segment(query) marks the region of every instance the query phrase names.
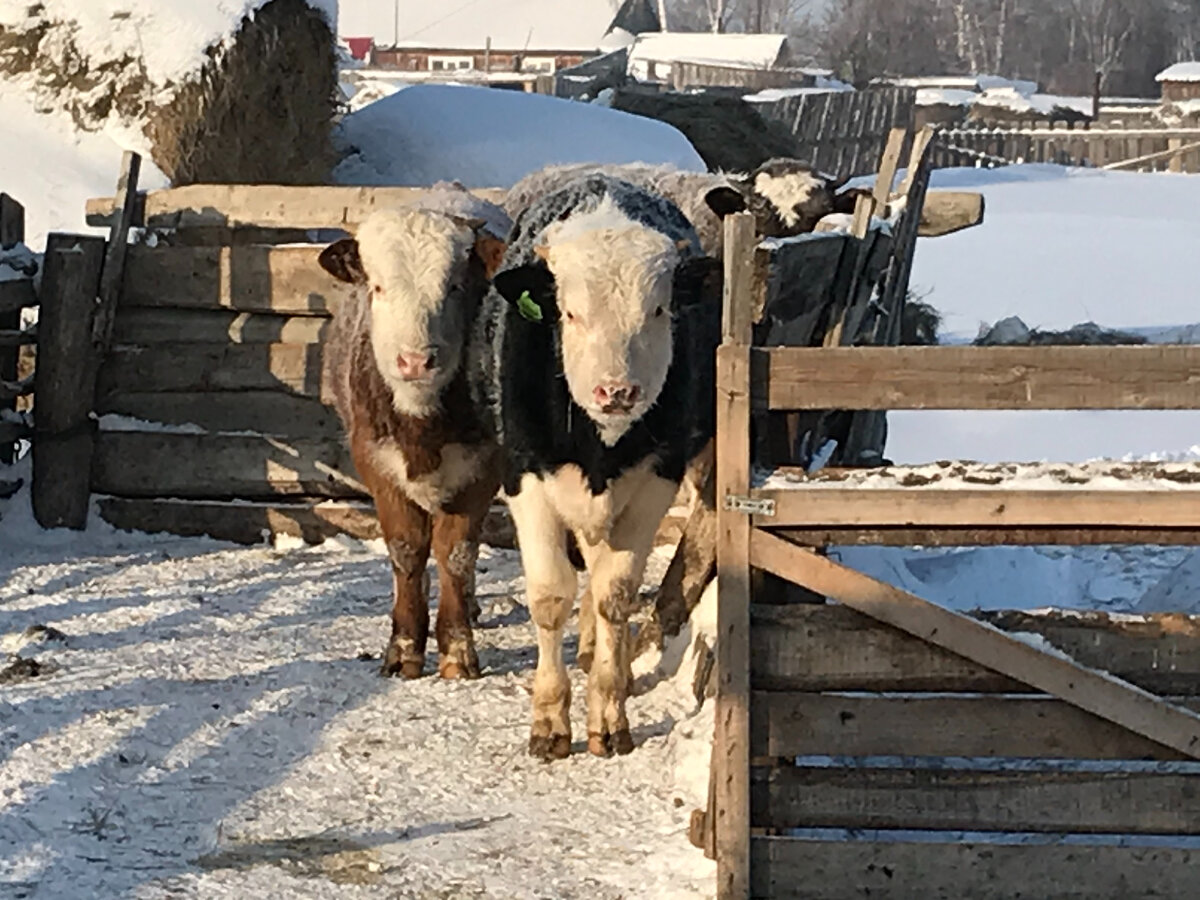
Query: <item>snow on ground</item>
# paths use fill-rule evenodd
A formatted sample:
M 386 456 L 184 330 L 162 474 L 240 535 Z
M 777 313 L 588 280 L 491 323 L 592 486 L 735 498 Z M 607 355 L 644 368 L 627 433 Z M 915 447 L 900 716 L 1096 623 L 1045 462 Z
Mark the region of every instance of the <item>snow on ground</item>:
M 85 223 L 85 206 L 88 198 L 113 195 L 120 171 L 122 154 L 126 148 L 143 153 L 139 185 L 148 190 L 167 186 L 167 180 L 150 161 L 144 137 L 114 124 L 99 132 L 79 131 L 64 112 L 36 110 L 25 93 L 8 89 L 9 84 L 0 82 L 0 121 L 4 121 L 5 137 L 0 143 L 0 188 L 24 205 L 26 214 L 26 245 L 41 253 L 48 231 L 106 234 L 106 229 L 88 228 Z
M 483 548 L 478 579 L 484 625 L 477 631 L 485 676 L 477 682 L 391 681 L 376 674 L 388 627 L 389 571 L 381 549 L 351 541 L 318 548 L 244 548 L 203 540 L 124 535 L 95 525 L 85 535 L 37 532 L 22 493 L 0 521 L 0 647 L 41 664 L 42 674 L 0 688 L 0 895 L 88 900 L 95 897 L 450 898 L 683 898 L 711 896 L 714 868 L 686 839 L 690 811 L 705 804 L 712 704 L 695 717 L 688 684 L 666 681 L 629 703 L 637 748 L 629 757 L 600 760 L 587 755 L 579 738 L 572 758 L 548 766 L 525 754 L 536 636 L 521 598 L 517 554 Z M 584 679 L 573 669 L 575 735 L 584 736 Z
M 356 185 L 424 185 L 443 180 L 457 180 L 469 187 L 507 187 L 545 165 L 578 162 L 638 162 L 671 164 L 687 170 L 706 171 L 703 161 L 681 132 L 664 123 L 602 107 L 533 94 L 457 85 L 418 85 L 408 87 L 344 117 L 336 139 L 347 154 L 333 174 L 338 183 Z

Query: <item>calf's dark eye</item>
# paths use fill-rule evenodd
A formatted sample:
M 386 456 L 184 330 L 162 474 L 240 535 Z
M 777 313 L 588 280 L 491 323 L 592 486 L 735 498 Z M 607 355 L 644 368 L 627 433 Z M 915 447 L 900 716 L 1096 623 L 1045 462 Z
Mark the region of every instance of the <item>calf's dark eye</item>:
M 663 306 L 656 307 L 655 314 L 654 312 L 655 317 L 660 317 L 664 315 L 665 310 Z

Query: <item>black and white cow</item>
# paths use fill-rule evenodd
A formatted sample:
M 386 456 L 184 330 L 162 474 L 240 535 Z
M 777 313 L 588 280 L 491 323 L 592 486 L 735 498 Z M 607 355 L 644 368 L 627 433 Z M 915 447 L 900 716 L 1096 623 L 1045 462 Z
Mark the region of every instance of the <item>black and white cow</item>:
M 534 686 L 530 753 L 541 758 L 565 757 L 570 751 L 569 683 L 562 656 L 563 630 L 576 596 L 576 572 L 567 555 L 568 532 L 576 538 L 589 574 L 596 615 L 593 623 L 581 622 L 581 654 L 594 645 L 587 700 L 588 749 L 596 755 L 633 749 L 624 703 L 628 692 L 629 615 L 637 597 L 656 529 L 674 498 L 688 462 L 703 448 L 714 430 L 714 353 L 720 338 L 720 271 L 716 261 L 703 255 L 694 229 L 676 205 L 644 189 L 602 174 L 580 178 L 537 200 L 519 217 L 478 323 L 472 379 L 477 401 L 490 408 L 503 451 L 503 482 L 520 544 L 530 610 L 538 629 L 539 656 Z

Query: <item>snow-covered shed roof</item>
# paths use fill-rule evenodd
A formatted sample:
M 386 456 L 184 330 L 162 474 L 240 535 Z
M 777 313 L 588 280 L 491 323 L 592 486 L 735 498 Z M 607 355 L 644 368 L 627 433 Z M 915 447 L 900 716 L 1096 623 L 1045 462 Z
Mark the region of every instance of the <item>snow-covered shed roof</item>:
M 39 20 L 44 23 L 72 23 L 71 39 L 83 58 L 81 63 L 93 72 L 107 63 L 131 58 L 142 60 L 151 83 L 162 84 L 179 82 L 200 69 L 206 60 L 205 49 L 228 39 L 239 29 L 243 18 L 265 5 L 268 0 L 65 0 L 41 0 L 36 4 L 20 0 L 0 0 L 0 29 L 25 30 Z M 309 5 L 321 11 L 334 28 L 337 22 L 338 0 L 308 0 Z
M 786 47 L 786 35 L 776 34 L 653 33 L 638 35 L 630 51 L 630 67 L 650 61 L 667 63 L 686 60 L 710 62 L 727 65 L 766 68 L 774 66 L 783 58 Z
M 1160 72 L 1156 77 L 1157 82 L 1200 82 L 1200 61 L 1177 63 Z
M 339 33 L 343 35 L 372 35 L 380 46 L 390 46 L 398 39 L 398 46 L 446 49 L 484 49 L 489 39 L 496 50 L 553 50 L 594 52 L 604 45 L 604 37 L 613 21 L 618 5 L 614 0 L 473 0 L 439 3 L 428 0 L 398 0 L 399 21 L 396 27 L 394 3 L 377 0 L 340 0 Z

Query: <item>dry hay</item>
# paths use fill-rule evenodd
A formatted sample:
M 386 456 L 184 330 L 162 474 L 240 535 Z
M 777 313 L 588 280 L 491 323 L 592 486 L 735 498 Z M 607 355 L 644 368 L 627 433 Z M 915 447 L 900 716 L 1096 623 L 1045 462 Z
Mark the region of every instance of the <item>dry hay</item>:
M 153 160 L 175 185 L 198 183 L 246 183 L 319 184 L 326 181 L 335 158 L 329 137 L 337 106 L 336 44 L 326 19 L 303 0 L 272 0 L 245 22 L 231 47 L 211 52 L 199 78 L 181 86 L 170 103 L 151 112 L 147 133 L 153 144 Z
M 154 164 L 177 185 L 201 182 L 315 184 L 326 181 L 335 158 L 329 136 L 337 107 L 335 38 L 324 16 L 303 0 L 270 0 L 244 20 L 232 41 L 210 48 L 200 73 L 183 84 L 154 84 L 142 60 L 128 55 L 96 63 L 82 50 L 76 23 L 49 20 L 42 6 L 33 3 L 20 27 L 0 28 L 0 75 L 25 80 L 39 110 L 65 110 L 80 130 L 98 131 L 114 118 L 124 122 L 144 122 Z
M 743 99 L 709 94 L 662 94 L 635 87 L 626 87 L 615 90 L 612 105 L 615 109 L 663 121 L 675 127 L 685 135 L 712 171 L 749 172 L 773 157 L 794 157 L 797 151 L 795 141 L 781 124 L 768 120 Z

